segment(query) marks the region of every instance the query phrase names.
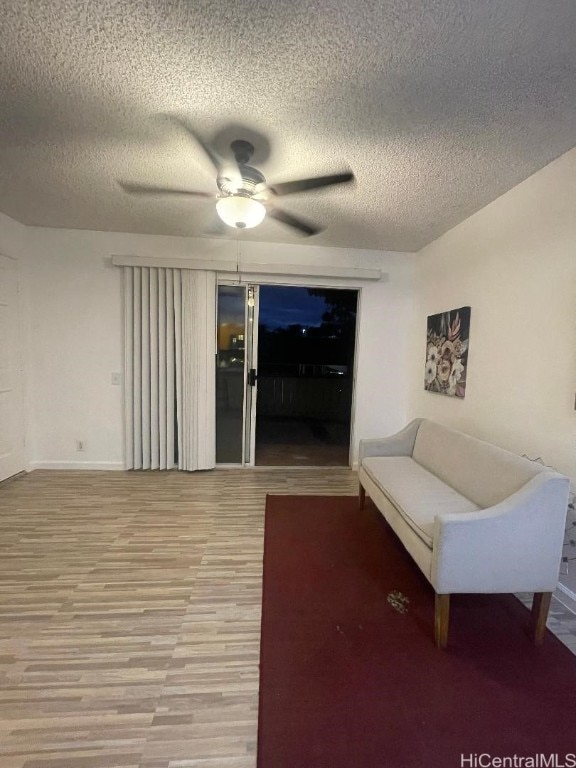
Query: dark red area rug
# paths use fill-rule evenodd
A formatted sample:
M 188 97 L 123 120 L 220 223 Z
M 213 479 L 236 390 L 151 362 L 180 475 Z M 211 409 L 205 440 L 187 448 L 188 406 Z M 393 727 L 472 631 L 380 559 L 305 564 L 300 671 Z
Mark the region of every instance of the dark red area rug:
M 504 757 L 558 754 L 559 766 L 568 754 L 576 752 L 576 658 L 548 631 L 543 646 L 535 648 L 528 636 L 529 612 L 513 595 L 460 595 L 452 598 L 448 651 L 438 651 L 433 642 L 434 592 L 376 509 L 370 504 L 361 512 L 354 497 L 268 496 L 266 513 L 258 754 L 258 768 L 432 768 L 478 768 L 481 755 Z M 402 614 L 386 601 L 392 591 L 399 591 L 410 600 L 407 612 Z

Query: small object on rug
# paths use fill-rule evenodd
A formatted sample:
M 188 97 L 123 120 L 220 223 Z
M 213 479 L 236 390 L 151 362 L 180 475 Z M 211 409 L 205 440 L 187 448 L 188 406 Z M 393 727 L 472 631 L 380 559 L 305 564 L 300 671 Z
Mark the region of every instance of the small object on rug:
M 408 605 L 410 601 L 403 593 L 397 590 L 394 590 L 389 593 L 387 597 L 387 601 L 394 609 L 400 613 L 406 613 L 408 610 Z

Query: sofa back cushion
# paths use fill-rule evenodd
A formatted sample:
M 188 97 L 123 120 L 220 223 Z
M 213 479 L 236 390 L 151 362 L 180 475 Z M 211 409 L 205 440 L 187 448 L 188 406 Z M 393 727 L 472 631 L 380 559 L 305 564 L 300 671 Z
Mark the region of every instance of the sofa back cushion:
M 425 419 L 420 424 L 416 438 L 413 453 L 413 459 L 453 488 L 482 508 L 489 507 L 500 502 L 518 490 L 539 472 L 552 472 L 549 468 L 483 441 Z

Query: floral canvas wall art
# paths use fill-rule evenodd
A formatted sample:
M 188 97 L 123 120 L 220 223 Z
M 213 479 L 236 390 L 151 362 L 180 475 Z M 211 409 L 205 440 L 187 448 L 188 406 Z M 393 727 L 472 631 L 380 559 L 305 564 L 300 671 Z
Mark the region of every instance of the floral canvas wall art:
M 453 310 L 429 316 L 427 326 L 426 362 L 425 369 L 425 390 L 460 398 L 465 397 L 471 307 L 462 307 Z

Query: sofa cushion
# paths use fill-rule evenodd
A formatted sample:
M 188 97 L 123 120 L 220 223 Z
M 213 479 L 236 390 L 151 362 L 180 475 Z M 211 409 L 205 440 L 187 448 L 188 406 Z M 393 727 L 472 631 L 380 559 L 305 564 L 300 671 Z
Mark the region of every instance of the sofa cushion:
M 490 507 L 502 501 L 520 489 L 538 473 L 551 471 L 547 467 L 514 454 L 504 449 L 431 421 L 424 419 L 419 426 L 413 451 L 412 458 L 443 481 L 467 498 L 472 500 L 482 508 Z
M 480 509 L 477 505 L 453 489 L 409 457 L 368 457 L 363 460 L 362 466 L 371 479 L 380 487 L 385 495 L 422 540 L 431 548 L 435 518 L 438 514 L 472 512 Z

